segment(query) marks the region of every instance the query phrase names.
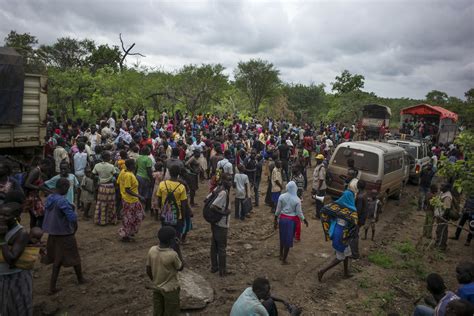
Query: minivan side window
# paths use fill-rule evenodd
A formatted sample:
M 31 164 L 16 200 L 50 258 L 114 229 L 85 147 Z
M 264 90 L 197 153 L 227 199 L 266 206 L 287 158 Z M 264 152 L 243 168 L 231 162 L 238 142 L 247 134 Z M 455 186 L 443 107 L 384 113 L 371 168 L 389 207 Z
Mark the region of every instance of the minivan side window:
M 400 170 L 403 166 L 403 158 L 399 156 L 393 156 L 389 157 L 385 157 L 384 160 L 384 174 L 388 174 L 395 171 Z

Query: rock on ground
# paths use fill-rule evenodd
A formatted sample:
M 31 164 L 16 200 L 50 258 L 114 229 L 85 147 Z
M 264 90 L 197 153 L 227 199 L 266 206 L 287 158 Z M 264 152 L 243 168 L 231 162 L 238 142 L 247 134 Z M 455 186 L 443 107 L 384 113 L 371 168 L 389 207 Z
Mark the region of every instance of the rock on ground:
M 186 269 L 178 273 L 178 278 L 180 285 L 181 289 L 180 296 L 180 301 L 181 309 L 187 310 L 188 309 L 201 309 L 214 300 L 214 291 L 210 284 L 204 277 L 197 273 L 187 269 Z

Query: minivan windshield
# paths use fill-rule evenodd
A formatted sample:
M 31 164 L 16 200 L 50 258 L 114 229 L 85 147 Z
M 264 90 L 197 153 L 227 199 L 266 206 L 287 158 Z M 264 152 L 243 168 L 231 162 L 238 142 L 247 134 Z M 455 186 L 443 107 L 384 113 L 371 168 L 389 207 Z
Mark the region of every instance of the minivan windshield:
M 398 146 L 403 148 L 407 151 L 409 155 L 416 159 L 418 158 L 417 151 L 418 146 L 412 146 L 408 144 L 398 143 L 397 144 Z
M 379 162 L 378 155 L 374 153 L 362 150 L 352 148 L 348 148 L 340 147 L 335 154 L 335 156 L 332 163 L 337 166 L 347 167 L 347 160 L 350 158 L 354 159 L 355 167 L 361 171 L 378 174 Z

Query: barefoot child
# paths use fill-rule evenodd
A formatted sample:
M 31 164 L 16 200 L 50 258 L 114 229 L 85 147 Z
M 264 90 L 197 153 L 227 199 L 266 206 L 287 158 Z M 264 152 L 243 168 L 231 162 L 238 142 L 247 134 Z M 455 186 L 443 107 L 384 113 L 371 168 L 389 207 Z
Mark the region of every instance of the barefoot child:
M 48 196 L 45 205 L 45 215 L 43 225 L 43 230 L 49 234 L 47 242 L 47 252 L 44 263 L 49 264 L 53 263 L 53 269 L 50 284 L 50 295 L 59 291 L 56 285 L 61 266 L 74 268 L 79 284 L 85 283 L 82 273 L 80 256 L 78 250 L 75 234 L 77 230 L 77 215 L 72 204 L 68 200 L 66 196 L 68 192 L 70 184 L 68 179 L 61 177 L 56 181 L 56 193 Z
M 364 227 L 364 241 L 365 239 L 366 241 L 369 228 L 371 229 L 372 233 L 372 235 L 371 240 L 374 241 L 375 229 L 375 224 L 378 220 L 378 217 L 380 205 L 380 201 L 377 197 L 377 192 L 376 190 L 372 190 L 369 195 L 366 206 L 367 208 L 367 216 Z
M 183 270 L 183 263 L 181 253 L 173 250 L 173 245 L 176 241 L 176 232 L 174 228 L 170 226 L 164 226 L 158 231 L 159 246 L 154 246 L 150 248 L 147 258 L 146 271 L 147 275 L 152 281 L 154 286 L 153 297 L 153 315 L 179 315 L 180 311 L 180 302 L 179 295 L 180 289 L 177 277 L 178 271 Z

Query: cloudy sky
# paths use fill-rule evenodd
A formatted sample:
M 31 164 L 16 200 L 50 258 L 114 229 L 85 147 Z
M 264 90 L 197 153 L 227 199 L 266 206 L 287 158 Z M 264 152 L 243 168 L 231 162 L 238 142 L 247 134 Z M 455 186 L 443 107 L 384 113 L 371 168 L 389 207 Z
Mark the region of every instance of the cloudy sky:
M 126 43 L 136 42 L 136 50 L 147 56 L 139 59 L 141 64 L 160 67 L 166 70 L 175 70 L 189 63 L 222 63 L 230 75 L 239 61 L 254 58 L 261 58 L 270 61 L 280 69 L 283 81 L 298 83 L 324 83 L 328 86 L 343 69 L 366 76 L 365 91 L 372 91 L 381 96 L 422 98 L 429 91 L 435 89 L 444 91 L 451 95 L 462 97 L 466 91 L 474 86 L 474 0 L 387 0 L 305 1 L 291 0 L 251 1 L 197 0 L 193 1 L 123 0 L 0 0 L 0 37 L 4 38 L 9 31 L 28 32 L 37 37 L 41 43 L 49 44 L 59 37 L 90 38 L 99 43 L 119 44 L 118 34 L 122 33 Z

